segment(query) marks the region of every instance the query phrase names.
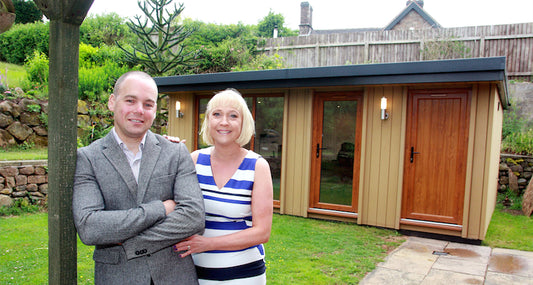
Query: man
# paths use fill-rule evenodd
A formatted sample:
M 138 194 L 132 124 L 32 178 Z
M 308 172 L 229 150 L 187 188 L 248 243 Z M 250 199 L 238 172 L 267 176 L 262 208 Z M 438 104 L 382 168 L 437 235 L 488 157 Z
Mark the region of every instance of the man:
M 96 246 L 93 257 L 95 264 L 95 284 L 197 284 L 195 268 L 191 258 L 182 258 L 172 250 L 172 246 L 187 237 L 203 231 L 204 223 L 203 200 L 190 154 L 184 144 L 175 144 L 149 131 L 155 117 L 158 92 L 155 81 L 145 72 L 133 71 L 122 75 L 117 81 L 108 102 L 108 107 L 114 114 L 114 127 L 107 136 L 79 150 L 73 192 L 73 211 L 76 228 L 83 243 Z

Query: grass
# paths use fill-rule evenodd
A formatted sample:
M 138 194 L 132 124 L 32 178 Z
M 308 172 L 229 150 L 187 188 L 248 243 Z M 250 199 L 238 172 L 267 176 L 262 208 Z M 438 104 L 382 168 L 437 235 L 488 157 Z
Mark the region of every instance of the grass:
M 22 82 L 21 82 L 25 77 L 26 75 L 26 71 L 22 65 L 11 64 L 9 63 L 4 62 L 0 62 L 0 74 L 2 78 L 2 83 L 7 83 L 7 86 L 12 88 L 16 87 L 20 87 Z M 7 74 L 6 72 L 7 69 Z
M 533 251 L 533 217 L 528 217 L 518 214 L 522 212 L 518 210 L 506 210 L 502 205 L 498 204 L 493 214 L 491 222 L 487 231 L 486 239 L 482 243 L 493 248 L 496 247 L 529 251 Z
M 356 284 L 384 258 L 389 250 L 396 248 L 405 239 L 394 231 L 343 223 L 315 220 L 275 214 L 273 222 L 273 229 L 270 241 L 266 245 L 266 259 L 269 284 Z M 27 214 L 19 216 L 0 217 L 0 284 L 46 284 L 48 279 L 47 222 L 47 214 L 42 212 L 37 214 Z M 92 247 L 85 246 L 78 239 L 78 284 L 94 284 L 93 275 Z
M 273 218 L 273 227 L 270 241 L 266 245 L 266 259 L 269 284 L 357 284 L 366 274 L 374 269 L 377 263 L 383 260 L 386 254 L 398 246 L 406 239 L 395 231 L 344 223 L 318 220 L 275 214 Z M 25 214 L 20 216 L 0 217 L 0 284 L 48 284 L 47 212 L 40 212 L 36 214 Z M 511 214 L 500 205 L 495 211 L 484 244 L 488 246 L 533 251 L 533 218 Z M 78 284 L 94 284 L 93 273 L 94 263 L 92 259 L 93 248 L 82 244 L 78 238 Z
M 21 160 L 46 160 L 48 156 L 48 151 L 46 147 L 39 148 L 35 147 L 28 149 L 24 149 L 18 147 L 10 148 L 5 149 L 0 147 L 0 161 Z

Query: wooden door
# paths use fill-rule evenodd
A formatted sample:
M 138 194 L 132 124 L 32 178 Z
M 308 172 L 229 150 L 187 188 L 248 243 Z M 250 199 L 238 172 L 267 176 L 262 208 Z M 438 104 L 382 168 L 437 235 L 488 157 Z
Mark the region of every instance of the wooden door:
M 407 127 L 402 204 L 402 219 L 426 221 L 458 225 L 462 225 L 465 187 L 470 100 L 470 91 L 465 89 L 455 90 L 412 91 L 409 93 L 407 118 Z
M 357 209 L 359 176 L 362 115 L 362 95 L 358 92 L 324 92 L 315 94 L 314 102 L 312 154 L 312 171 L 310 201 L 310 208 L 334 210 L 355 213 Z

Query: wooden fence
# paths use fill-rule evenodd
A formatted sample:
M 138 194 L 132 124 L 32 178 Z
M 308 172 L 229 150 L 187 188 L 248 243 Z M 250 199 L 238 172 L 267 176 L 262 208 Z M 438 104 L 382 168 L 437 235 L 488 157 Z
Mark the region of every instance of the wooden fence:
M 260 47 L 260 51 L 267 54 L 278 53 L 284 60 L 286 67 L 293 68 L 373 63 L 383 63 L 428 60 L 464 58 L 507 56 L 507 74 L 509 79 L 533 81 L 533 23 L 449 28 L 424 30 L 386 31 L 350 33 L 323 34 L 267 39 L 264 46 Z

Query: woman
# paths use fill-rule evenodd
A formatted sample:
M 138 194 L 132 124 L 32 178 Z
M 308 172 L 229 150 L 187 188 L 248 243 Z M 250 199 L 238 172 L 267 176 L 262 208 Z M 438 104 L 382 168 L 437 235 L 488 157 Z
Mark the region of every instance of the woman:
M 270 235 L 272 219 L 272 182 L 269 165 L 261 156 L 242 147 L 249 142 L 254 132 L 254 123 L 252 115 L 240 93 L 233 89 L 228 89 L 217 94 L 208 102 L 205 118 L 201 130 L 202 139 L 212 147 L 195 151 L 191 155 L 196 165 L 198 179 L 203 192 L 206 214 L 206 228 L 203 235 L 195 235 L 175 245 L 175 251 L 185 251 L 180 255 L 184 257 L 193 254 L 200 284 L 220 283 L 225 282 L 233 284 L 265 284 L 266 280 L 263 243 L 267 242 Z

